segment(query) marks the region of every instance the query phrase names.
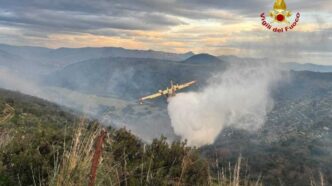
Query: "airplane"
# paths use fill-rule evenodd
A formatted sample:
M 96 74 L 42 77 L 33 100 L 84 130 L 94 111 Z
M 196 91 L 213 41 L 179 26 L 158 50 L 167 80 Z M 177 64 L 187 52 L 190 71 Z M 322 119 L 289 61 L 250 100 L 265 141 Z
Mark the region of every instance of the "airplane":
M 156 93 L 148 96 L 143 97 L 139 99 L 140 104 L 143 104 L 143 101 L 153 99 L 155 99 L 159 97 L 164 96 L 167 98 L 169 97 L 173 97 L 175 96 L 177 91 L 191 86 L 197 82 L 195 81 L 193 81 L 186 83 L 178 85 L 180 84 L 178 84 L 174 85 L 172 80 L 171 82 L 171 86 L 166 88 L 165 90 L 160 90 Z

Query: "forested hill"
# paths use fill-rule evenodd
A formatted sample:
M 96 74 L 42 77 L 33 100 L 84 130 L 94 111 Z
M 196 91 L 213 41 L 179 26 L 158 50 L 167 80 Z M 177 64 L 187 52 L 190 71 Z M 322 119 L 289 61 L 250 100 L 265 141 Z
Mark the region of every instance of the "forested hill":
M 109 128 L 105 129 L 96 122 L 81 118 L 79 114 L 46 101 L 19 93 L 0 89 L 0 186 L 13 185 L 87 185 L 91 182 L 92 172 L 92 167 L 96 167 L 96 184 L 101 185 L 173 185 L 177 184 L 200 185 L 208 183 L 209 175 L 207 162 L 200 157 L 195 149 L 187 147 L 185 143 L 179 141 L 168 144 L 165 138 L 156 139 L 150 144 L 145 144 L 138 138 L 125 129 L 116 130 Z M 101 152 L 97 150 L 102 132 L 106 130 L 107 134 L 103 139 Z M 100 154 L 101 162 L 91 160 Z

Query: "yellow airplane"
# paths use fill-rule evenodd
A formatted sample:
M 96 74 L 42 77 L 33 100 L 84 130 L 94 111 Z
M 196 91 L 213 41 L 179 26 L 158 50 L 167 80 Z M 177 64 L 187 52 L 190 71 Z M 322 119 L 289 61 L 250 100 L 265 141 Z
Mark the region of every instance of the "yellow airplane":
M 160 90 L 156 93 L 148 96 L 143 97 L 139 99 L 140 104 L 143 104 L 143 101 L 157 98 L 163 96 L 167 97 L 166 98 L 175 96 L 176 95 L 176 91 L 189 87 L 196 83 L 196 81 L 193 81 L 186 83 L 178 85 L 180 84 L 178 84 L 174 85 L 172 80 L 171 82 L 171 86 L 166 88 L 165 90 Z

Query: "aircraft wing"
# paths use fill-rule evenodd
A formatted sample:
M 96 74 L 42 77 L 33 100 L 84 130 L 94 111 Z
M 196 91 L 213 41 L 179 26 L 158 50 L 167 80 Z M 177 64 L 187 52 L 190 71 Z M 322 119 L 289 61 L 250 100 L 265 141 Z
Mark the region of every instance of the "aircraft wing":
M 158 93 L 153 94 L 145 97 L 140 98 L 140 102 L 150 99 L 154 99 L 163 95 L 163 94 L 158 92 Z
M 169 89 L 168 88 L 164 90 L 160 93 L 163 95 L 167 95 L 169 93 Z
M 183 84 L 177 86 L 177 88 L 178 90 L 186 88 L 191 86 L 196 83 L 196 81 L 193 81 Z

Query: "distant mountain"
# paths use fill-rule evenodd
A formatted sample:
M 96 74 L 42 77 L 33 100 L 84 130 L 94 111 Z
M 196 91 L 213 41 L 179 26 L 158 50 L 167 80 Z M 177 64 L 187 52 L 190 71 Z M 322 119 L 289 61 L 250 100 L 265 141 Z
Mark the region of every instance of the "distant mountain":
M 231 63 L 240 63 L 238 64 L 245 63 L 256 64 L 269 62 L 269 60 L 262 58 L 254 58 L 244 57 L 240 57 L 232 55 L 221 55 L 223 56 L 218 56 L 219 59 L 226 62 Z
M 16 56 L 5 51 L 1 50 L 0 51 L 0 56 L 1 58 L 0 59 L 9 59 L 14 60 L 18 58 L 18 56 Z
M 65 66 L 79 62 L 89 60 L 112 57 L 132 58 L 149 59 L 155 59 L 167 61 L 179 61 L 187 64 L 204 65 L 208 64 L 210 65 L 214 65 L 227 62 L 230 63 L 256 63 L 265 61 L 265 59 L 246 58 L 242 58 L 235 56 L 220 56 L 216 57 L 212 55 L 203 53 L 195 55 L 194 53 L 190 52 L 181 54 L 171 53 L 149 50 L 135 50 L 116 47 L 104 47 L 66 48 L 51 49 L 42 47 L 24 46 L 15 46 L 0 44 L 0 65 L 7 67 L 15 68 L 16 71 L 21 72 L 28 68 L 30 75 L 34 70 L 34 74 L 46 74 L 61 69 Z M 282 65 L 284 69 L 291 70 L 301 71 L 305 70 L 319 72 L 332 72 L 332 66 L 327 66 L 311 64 L 286 63 Z
M 61 48 L 53 50 L 49 53 L 49 57 L 57 59 L 61 59 L 64 61 L 72 63 L 73 62 L 77 62 L 90 59 L 110 57 L 118 57 L 137 58 L 141 58 L 160 59 L 165 60 L 180 61 L 194 55 L 192 52 L 190 52 L 183 54 L 179 54 L 162 52 L 150 50 L 133 50 L 121 48 L 112 47 L 94 48 L 89 47 L 85 48 Z
M 13 54 L 26 58 L 31 58 L 43 55 L 53 50 L 51 49 L 42 47 L 26 46 L 14 46 L 10 45 L 0 44 L 0 50 Z
M 11 54 L 19 56 L 26 61 L 50 66 L 50 68 L 61 68 L 68 65 L 81 61 L 92 59 L 110 57 L 121 57 L 144 58 L 158 59 L 176 61 L 182 61 L 195 54 L 191 52 L 181 54 L 162 52 L 150 50 L 135 50 L 113 47 L 104 47 L 100 48 L 96 47 L 76 48 L 66 48 L 52 49 L 40 47 L 22 46 L 15 46 L 0 44 L 0 50 Z
M 73 64 L 48 76 L 46 84 L 94 94 L 106 96 L 110 94 L 113 94 L 128 98 L 135 99 L 141 96 L 167 87 L 172 79 L 176 83 L 181 83 L 196 80 L 200 81 L 200 84 L 204 85 L 205 80 L 211 76 L 211 73 L 224 70 L 225 68 L 224 64 L 216 65 L 208 65 L 202 66 L 189 63 L 177 62 L 164 60 L 152 59 L 128 58 L 103 58 L 99 59 L 95 59 Z
M 0 51 L 0 65 L 6 67 L 15 66 L 13 65 L 18 65 L 18 62 L 22 60 L 22 58 L 20 56 L 14 55 L 8 52 L 1 50 Z
M 297 71 L 305 71 L 322 72 L 332 72 L 332 66 L 322 65 L 318 65 L 309 63 L 303 64 L 296 63 L 292 62 L 294 63 L 285 63 L 284 66 L 287 69 L 289 69 Z
M 228 61 L 232 62 L 230 61 L 238 61 L 242 59 L 243 58 L 236 57 L 238 56 L 230 55 L 221 55 L 223 56 L 218 56 L 218 58 L 222 60 Z
M 222 56 L 218 56 L 219 59 L 226 62 L 231 63 L 240 63 L 238 64 L 245 63 L 251 63 L 249 64 L 255 63 L 255 64 L 259 63 L 272 62 L 280 65 L 280 67 L 284 70 L 304 71 L 321 72 L 332 72 L 332 65 L 320 65 L 309 63 L 299 63 L 295 62 L 281 63 L 277 61 L 273 62 L 271 59 L 263 58 L 253 58 L 241 57 L 230 55 L 224 55 Z
M 37 74 L 44 74 L 49 71 L 50 68 L 51 70 L 51 66 L 46 64 L 41 63 L 36 60 L 27 59 L 16 53 L 14 53 L 15 51 L 8 50 L 6 51 L 0 49 L 0 64 L 1 70 L 12 71 L 9 73 L 15 73 L 20 75 L 21 77 L 30 78 L 37 76 L 39 75 Z
M 202 65 L 211 64 L 216 64 L 224 62 L 220 59 L 212 55 L 208 54 L 196 54 L 198 55 L 194 55 L 183 61 L 185 63 L 190 64 L 188 63 L 193 64 L 204 64 Z

